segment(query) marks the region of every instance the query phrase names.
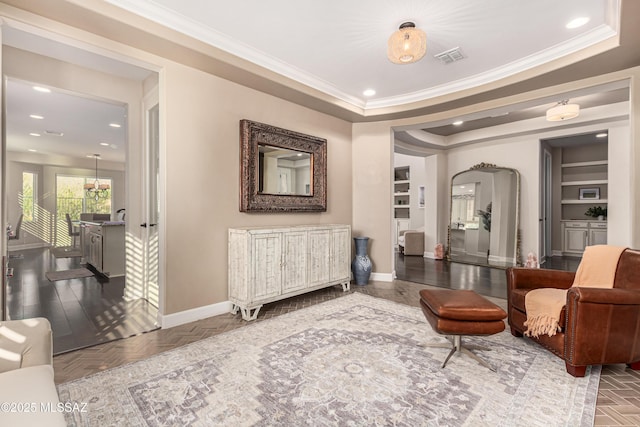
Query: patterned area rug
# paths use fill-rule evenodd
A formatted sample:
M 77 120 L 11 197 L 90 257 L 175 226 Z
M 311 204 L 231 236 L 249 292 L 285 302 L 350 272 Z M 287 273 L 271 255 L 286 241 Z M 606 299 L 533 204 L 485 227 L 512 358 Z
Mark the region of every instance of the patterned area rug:
M 422 347 L 429 343 L 447 343 L 445 338 L 433 332 L 419 309 L 357 293 L 256 323 L 127 365 L 57 386 L 61 401 L 87 403 L 86 412 L 66 413 L 69 426 L 125 425 L 130 426 L 228 426 L 269 425 L 287 426 L 382 425 L 426 426 L 593 426 L 600 367 L 592 369 L 585 378 L 575 378 L 567 374 L 561 360 L 530 341 L 513 337 L 507 332 L 488 337 L 470 338 L 465 342 L 489 346 L 493 350 L 478 352 L 498 370 L 495 374 L 466 355 L 454 355 L 445 368 L 439 368 L 449 349 Z
M 89 277 L 95 275 L 91 271 L 85 268 L 80 268 L 76 269 L 66 270 L 50 272 L 45 273 L 45 275 L 49 281 L 67 280 L 70 279 Z

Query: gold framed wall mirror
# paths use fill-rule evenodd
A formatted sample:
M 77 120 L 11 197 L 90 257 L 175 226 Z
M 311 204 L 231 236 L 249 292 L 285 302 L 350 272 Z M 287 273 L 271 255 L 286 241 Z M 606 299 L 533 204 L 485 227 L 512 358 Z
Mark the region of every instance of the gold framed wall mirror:
M 521 265 L 521 258 L 519 224 L 520 175 L 517 170 L 486 163 L 481 163 L 453 176 L 451 182 L 447 253 L 447 260 L 455 262 L 504 268 L 511 266 Z

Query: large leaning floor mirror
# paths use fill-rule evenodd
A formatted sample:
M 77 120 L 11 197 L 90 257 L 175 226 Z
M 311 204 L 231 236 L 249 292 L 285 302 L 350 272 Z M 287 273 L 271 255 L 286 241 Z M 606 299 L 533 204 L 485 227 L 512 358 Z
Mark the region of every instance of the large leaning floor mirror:
M 447 252 L 447 259 L 456 262 L 504 268 L 521 264 L 519 225 L 520 176 L 518 170 L 496 166 L 492 164 L 481 163 L 469 169 L 458 173 L 451 178 L 450 219 Z

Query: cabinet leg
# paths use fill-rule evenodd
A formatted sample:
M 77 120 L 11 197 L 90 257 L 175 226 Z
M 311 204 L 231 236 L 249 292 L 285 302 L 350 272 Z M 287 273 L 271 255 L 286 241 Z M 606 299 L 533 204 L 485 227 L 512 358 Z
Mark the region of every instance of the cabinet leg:
M 253 314 L 250 313 L 252 309 L 239 307 L 240 310 L 242 315 L 243 320 L 248 321 L 256 320 L 257 317 L 262 305 L 259 306 L 255 308 Z
M 236 314 L 237 314 L 239 310 L 239 306 L 234 304 L 232 306 L 231 314 L 235 315 Z
M 350 283 L 348 280 L 347 282 L 341 283 L 343 290 L 343 292 L 346 292 L 350 290 Z

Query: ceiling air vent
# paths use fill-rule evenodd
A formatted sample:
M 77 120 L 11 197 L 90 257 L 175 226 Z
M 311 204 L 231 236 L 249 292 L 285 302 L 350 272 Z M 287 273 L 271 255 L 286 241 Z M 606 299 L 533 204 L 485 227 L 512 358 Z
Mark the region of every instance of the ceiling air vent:
M 64 134 L 63 132 L 51 130 L 45 130 L 45 134 L 49 135 L 62 137 Z
M 460 60 L 465 58 L 461 52 L 459 46 L 454 48 L 450 49 L 433 56 L 445 64 L 449 64 Z

